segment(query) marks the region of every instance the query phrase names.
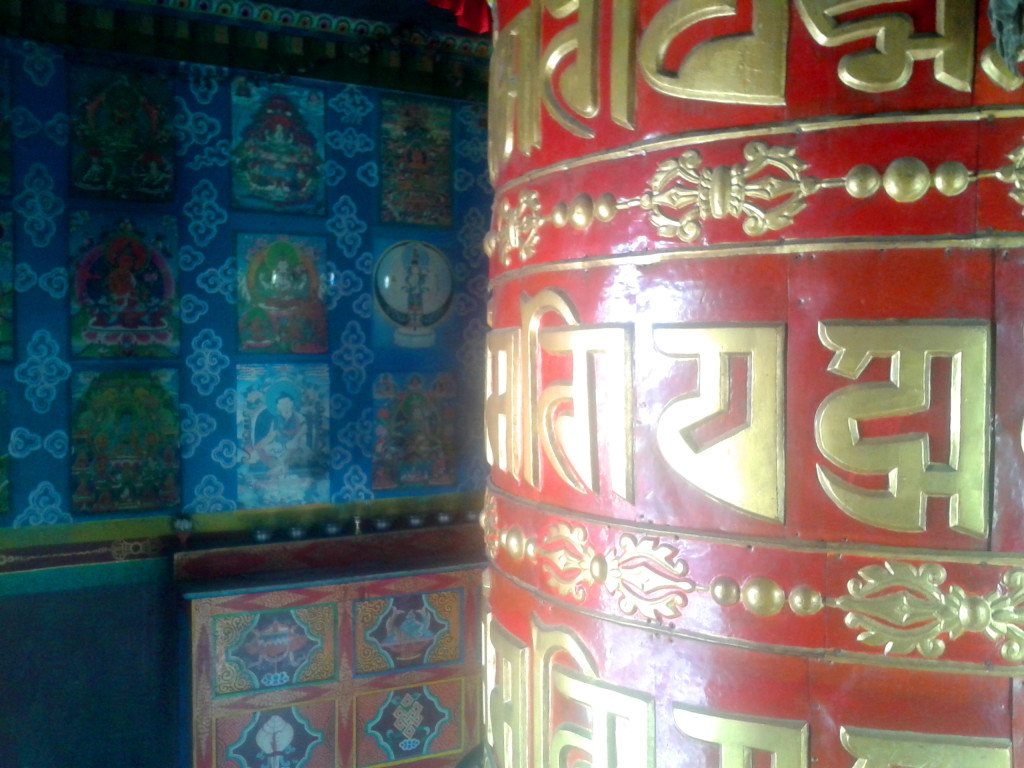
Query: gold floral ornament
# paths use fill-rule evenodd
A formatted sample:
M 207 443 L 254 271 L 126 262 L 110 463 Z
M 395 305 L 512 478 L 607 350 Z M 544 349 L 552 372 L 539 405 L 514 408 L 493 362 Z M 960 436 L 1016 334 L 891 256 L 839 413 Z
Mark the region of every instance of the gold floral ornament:
M 844 621 L 849 628 L 862 630 L 856 639 L 868 645 L 884 647 L 884 654 L 908 654 L 916 652 L 927 658 L 939 658 L 947 647 L 943 634 L 952 642 L 967 632 L 984 634 L 991 642 L 1000 642 L 1000 654 L 1006 662 L 1017 663 L 1024 659 L 1024 569 L 1012 569 L 1003 574 L 1001 585 L 986 596 L 969 595 L 959 586 L 949 586 L 944 593 L 940 588 L 947 578 L 946 570 L 938 564 L 924 564 L 917 568 L 907 563 L 887 562 L 883 565 L 868 566 L 858 571 L 860 579 L 851 579 L 847 584 L 848 594 L 834 601 L 837 608 L 848 611 Z
M 1024 208 L 1024 143 L 1016 148 L 1007 157 L 1012 161 L 1011 165 L 1003 166 L 996 171 L 996 178 L 1005 183 L 1011 184 L 1013 188 L 1008 194 L 1013 200 Z M 1024 215 L 1024 209 L 1021 214 Z
M 539 231 L 545 220 L 542 214 L 537 191 L 525 189 L 519 193 L 518 203 L 514 205 L 507 197 L 500 204 L 497 215 L 497 232 L 490 232 L 485 238 L 485 250 L 489 256 L 497 255 L 501 264 L 506 267 L 512 263 L 512 253 L 517 253 L 520 261 L 525 262 L 532 258 L 535 254 L 540 235 Z
M 623 535 L 614 548 L 602 554 L 588 544 L 586 529 L 558 522 L 551 526 L 540 545 L 527 548 L 541 564 L 549 585 L 562 595 L 583 603 L 594 586 L 601 585 L 618 598 L 620 608 L 628 615 L 638 614 L 652 621 L 679 617 L 687 602 L 687 595 L 696 589 L 694 582 L 687 578 L 688 566 L 684 561 L 676 560 L 677 550 L 655 538 Z
M 649 212 L 649 219 L 661 235 L 691 242 L 700 236 L 706 219 L 743 218 L 742 229 L 749 236 L 758 236 L 769 230 L 779 230 L 791 225 L 795 216 L 806 207 L 806 197 L 818 191 L 822 186 L 816 178 L 802 176 L 808 165 L 795 155 L 795 147 L 769 147 L 765 142 L 755 141 L 744 146 L 745 163 L 711 168 L 702 167 L 702 157 L 697 150 L 687 150 L 678 158 L 660 163 L 639 203 L 641 208 Z M 775 207 L 767 207 L 759 202 L 781 200 Z
M 497 529 L 497 503 L 493 495 L 489 490 L 485 490 L 484 506 L 479 517 L 479 522 L 483 530 L 486 549 L 489 557 L 493 560 L 500 543 L 500 539 Z

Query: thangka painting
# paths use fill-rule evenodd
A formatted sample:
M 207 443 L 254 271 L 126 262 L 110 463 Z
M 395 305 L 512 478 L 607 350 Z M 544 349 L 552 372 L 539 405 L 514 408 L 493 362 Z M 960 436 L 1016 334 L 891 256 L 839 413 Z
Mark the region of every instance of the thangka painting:
M 14 334 L 14 295 L 13 272 L 13 214 L 9 212 L 0 213 L 0 361 L 9 361 L 13 359 Z
M 326 312 L 321 298 L 323 271 L 326 255 L 326 242 L 325 238 L 285 235 L 240 234 L 237 241 L 239 348 L 241 352 L 272 354 L 320 354 L 328 352 Z
M 180 503 L 179 460 L 178 374 L 174 369 L 147 370 L 88 371 L 77 373 L 72 381 L 72 510 L 76 513 L 114 513 L 172 509 Z
M 69 82 L 69 110 L 71 118 L 70 155 L 71 188 L 80 196 L 125 200 L 170 201 L 174 194 L 174 101 L 172 84 L 166 78 L 129 67 L 113 70 L 96 67 L 84 67 L 71 70 Z
M 456 400 L 456 383 L 451 373 L 433 375 L 417 374 L 381 374 L 375 381 L 373 391 L 376 420 L 375 440 L 372 457 L 373 489 L 454 485 L 457 479 Z
M 180 346 L 179 302 L 176 281 L 177 226 L 174 217 L 119 217 L 114 215 L 79 212 L 73 216 L 70 241 L 72 252 L 71 343 L 73 355 L 82 358 L 141 357 L 148 358 L 171 357 L 178 354 Z
M 361 676 L 436 665 L 457 663 L 462 660 L 462 590 L 445 590 L 436 592 L 359 600 L 354 603 L 355 652 L 354 657 L 355 675 Z
M 0 196 L 6 196 L 11 195 L 13 167 L 11 109 L 10 87 L 11 83 L 9 61 L 0 57 Z
M 325 142 L 324 135 L 325 115 L 324 96 L 321 90 L 279 84 L 263 85 L 244 77 L 237 77 L 232 84 L 232 199 L 235 207 L 246 210 L 292 213 L 323 214 L 325 210 L 324 172 Z
M 441 103 L 395 98 L 382 98 L 381 151 L 381 221 L 441 227 L 452 226 L 453 181 L 451 136 L 452 120 L 451 107 Z
M 237 424 L 241 458 L 238 468 L 238 502 L 243 509 L 326 502 L 329 496 L 329 378 L 327 365 L 275 365 L 245 364 L 238 367 L 237 382 Z
M 450 262 L 442 251 L 428 243 L 420 241 L 402 241 L 387 248 L 378 259 L 373 278 L 375 306 L 387 319 L 393 342 L 396 346 L 408 348 L 424 348 L 434 346 L 436 339 L 435 329 L 445 318 L 452 304 L 454 277 Z

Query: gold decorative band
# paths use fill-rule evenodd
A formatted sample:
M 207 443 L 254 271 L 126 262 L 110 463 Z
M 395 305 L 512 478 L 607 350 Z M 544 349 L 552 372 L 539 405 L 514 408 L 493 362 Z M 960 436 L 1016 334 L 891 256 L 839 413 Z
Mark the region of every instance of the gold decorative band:
M 795 544 L 775 540 L 700 534 L 607 520 L 544 505 L 527 503 L 491 487 L 481 520 L 492 564 L 504 576 L 541 598 L 625 626 L 770 652 L 890 666 L 1009 676 L 1019 674 L 1024 663 L 1024 558 L 1015 554 L 905 550 L 824 544 Z
M 795 255 L 817 253 L 886 250 L 932 249 L 964 249 L 1000 250 L 1024 248 L 1024 233 L 990 233 L 959 236 L 947 234 L 924 237 L 862 237 L 839 240 L 829 239 L 788 239 L 784 241 L 702 246 L 652 251 L 640 251 L 621 254 L 610 254 L 553 262 L 530 264 L 492 276 L 490 282 L 493 288 L 513 280 L 520 280 L 534 275 L 578 271 L 598 268 L 632 266 L 648 266 L 673 261 L 699 259 L 716 259 L 760 255 Z
M 667 155 L 651 152 L 645 187 L 624 195 L 606 191 L 595 196 L 582 191 L 567 199 L 544 201 L 544 185 L 520 186 L 516 194 L 507 185 L 497 196 L 492 230 L 485 236 L 484 249 L 500 269 L 513 270 L 538 258 L 543 233 L 551 228 L 586 230 L 596 223 L 607 224 L 628 213 L 631 231 L 645 219 L 651 236 L 688 244 L 706 237 L 705 227 L 710 221 L 732 219 L 740 222 L 743 236 L 751 239 L 793 228 L 799 238 L 801 221 L 814 222 L 813 211 L 797 221 L 812 199 L 831 193 L 845 195 L 849 202 L 866 200 L 880 193 L 900 204 L 932 205 L 924 195 L 933 188 L 945 198 L 957 198 L 985 179 L 1004 184 L 1007 197 L 1024 210 L 1024 138 L 1001 148 L 1007 162 L 989 167 L 970 168 L 958 160 L 933 161 L 933 168 L 920 157 L 905 156 L 876 163 L 855 162 L 841 175 L 814 176 L 809 171 L 826 160 L 807 147 L 799 149 L 799 134 L 790 132 L 787 143 L 772 143 L 770 139 L 784 140 L 781 133 L 759 132 L 741 148 L 734 148 L 736 163 L 707 166 L 695 141 L 662 148 L 678 150 L 678 154 Z M 934 234 L 926 230 L 937 223 L 935 217 L 921 216 L 922 237 Z M 994 222 L 980 219 L 974 223 L 978 230 L 991 230 Z M 605 154 L 600 159 L 608 161 L 615 155 Z M 637 175 L 633 166 L 626 178 Z M 731 243 L 740 241 L 733 234 Z
M 852 117 L 848 116 L 791 121 L 698 132 L 680 133 L 628 144 L 614 149 L 584 155 L 571 160 L 532 170 L 515 178 L 508 179 L 495 191 L 498 198 L 517 187 L 533 184 L 544 178 L 602 163 L 633 157 L 640 157 L 664 151 L 716 142 L 798 134 L 810 134 L 841 129 L 895 125 L 956 123 L 979 123 L 987 121 L 1024 118 L 1024 107 L 1014 105 L 1005 107 L 997 106 L 917 112 L 904 112 Z

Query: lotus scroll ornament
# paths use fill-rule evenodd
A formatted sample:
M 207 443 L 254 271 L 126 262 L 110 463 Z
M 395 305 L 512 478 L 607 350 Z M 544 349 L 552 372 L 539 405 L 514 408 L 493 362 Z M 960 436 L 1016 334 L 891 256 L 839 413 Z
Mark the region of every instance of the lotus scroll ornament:
M 623 535 L 613 549 L 601 554 L 587 543 L 587 533 L 584 528 L 557 522 L 550 529 L 535 553 L 546 574 L 548 584 L 562 595 L 583 602 L 594 585 L 601 585 L 618 598 L 620 608 L 628 615 L 638 614 L 652 621 L 679 617 L 687 602 L 687 594 L 694 591 L 695 583 L 687 577 L 688 567 L 684 561 L 676 560 L 677 549 L 654 538 Z
M 1013 186 L 1008 196 L 1024 208 L 1024 145 L 1020 145 L 1007 155 L 1012 164 L 998 168 L 995 175 L 1001 181 Z
M 794 216 L 806 207 L 805 199 L 822 187 L 816 178 L 802 176 L 808 165 L 795 155 L 795 147 L 769 147 L 765 142 L 755 141 L 744 146 L 744 164 L 702 168 L 702 156 L 695 150 L 686 150 L 679 158 L 661 162 L 640 201 L 640 208 L 649 211 L 649 218 L 661 235 L 691 242 L 699 236 L 707 219 L 743 218 L 742 229 L 749 236 L 758 236 L 769 230 L 779 230 L 792 225 Z M 769 208 L 759 201 L 777 201 L 778 205 Z
M 544 223 L 537 191 L 526 189 L 520 192 L 517 205 L 505 198 L 498 207 L 498 226 L 496 234 L 488 235 L 490 251 L 496 251 L 501 265 L 508 266 L 512 263 L 512 253 L 517 253 L 521 262 L 527 261 L 535 255 L 540 236 L 540 228 Z
M 844 621 L 849 628 L 862 630 L 856 639 L 868 645 L 883 647 L 885 654 L 908 654 L 916 652 L 927 658 L 939 658 L 946 650 L 946 639 L 953 641 L 968 632 L 982 634 L 993 642 L 1000 642 L 1000 655 L 1006 662 L 1019 663 L 1024 657 L 1024 569 L 1012 569 L 1004 573 L 1001 584 L 987 596 L 968 595 L 963 588 L 954 585 L 941 589 L 947 577 L 946 569 L 937 564 L 925 564 L 918 567 L 899 562 L 887 562 L 883 565 L 869 566 L 859 571 L 860 579 L 851 579 L 847 586 L 848 594 L 836 600 L 836 607 L 848 611 Z

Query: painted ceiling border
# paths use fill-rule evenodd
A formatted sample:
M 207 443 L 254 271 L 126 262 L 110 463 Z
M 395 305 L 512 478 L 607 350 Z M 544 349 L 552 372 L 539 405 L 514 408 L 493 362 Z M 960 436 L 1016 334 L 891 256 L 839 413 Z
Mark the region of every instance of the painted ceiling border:
M 343 16 L 300 10 L 281 5 L 245 0 L 104 0 L 103 5 L 135 10 L 144 9 L 190 15 L 209 21 L 217 20 L 222 23 L 249 24 L 279 28 L 297 34 L 328 35 L 346 38 L 361 38 L 369 40 L 389 40 L 400 31 L 397 26 L 386 22 L 355 19 Z M 408 30 L 409 39 L 404 42 L 425 47 L 435 46 L 442 52 L 482 58 L 488 58 L 493 50 L 490 40 L 485 38 L 478 39 L 450 34 L 440 34 L 420 29 Z

